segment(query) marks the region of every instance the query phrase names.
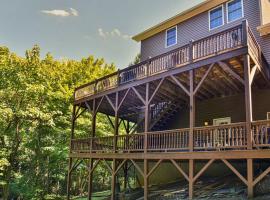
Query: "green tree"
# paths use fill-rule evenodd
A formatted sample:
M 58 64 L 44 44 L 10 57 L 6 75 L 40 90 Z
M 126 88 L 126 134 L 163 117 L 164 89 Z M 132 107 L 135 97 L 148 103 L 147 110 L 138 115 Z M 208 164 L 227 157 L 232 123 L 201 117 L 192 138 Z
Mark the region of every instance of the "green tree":
M 25 58 L 20 57 L 13 53 L 11 53 L 7 47 L 0 47 L 0 73 L 1 77 L 0 82 L 0 189 L 0 196 L 2 191 L 3 200 L 19 197 L 23 199 L 45 199 L 52 194 L 58 196 L 65 195 L 68 147 L 70 131 L 70 122 L 74 89 L 78 86 L 86 83 L 113 72 L 117 69 L 114 65 L 105 63 L 104 59 L 95 59 L 92 55 L 79 61 L 71 60 L 56 61 L 50 53 L 46 54 L 44 59 L 40 59 L 40 48 L 35 45 L 31 50 L 27 50 Z M 86 114 L 80 121 L 79 129 L 86 135 L 90 125 L 89 118 Z M 101 116 L 100 123 L 104 123 L 105 119 Z M 106 128 L 109 126 L 104 125 L 100 126 Z

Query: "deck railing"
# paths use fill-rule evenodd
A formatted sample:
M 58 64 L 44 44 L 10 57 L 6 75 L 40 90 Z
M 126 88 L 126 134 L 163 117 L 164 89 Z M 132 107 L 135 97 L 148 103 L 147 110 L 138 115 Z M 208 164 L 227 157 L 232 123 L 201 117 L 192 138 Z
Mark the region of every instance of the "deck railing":
M 247 144 L 246 123 L 237 123 L 233 124 L 218 126 L 207 127 L 197 128 L 194 129 L 194 148 L 197 149 L 219 149 L 234 148 L 232 149 L 241 148 L 247 148 Z
M 192 41 L 188 44 L 168 52 L 135 65 L 129 67 L 85 85 L 82 86 L 76 89 L 75 94 L 75 100 L 77 100 L 114 88 L 132 81 L 137 80 L 158 74 L 176 67 L 180 67 L 184 65 L 222 53 L 234 49 L 251 44 L 252 50 L 258 55 L 258 47 L 255 39 L 251 31 L 247 26 L 246 22 L 245 20 L 242 24 L 237 26 L 221 32 L 196 41 Z M 247 37 L 249 42 L 243 40 Z M 243 27 L 247 27 L 247 29 L 243 29 Z
M 252 125 L 253 143 L 253 146 L 258 148 L 259 147 L 270 147 L 270 120 L 263 120 L 265 121 L 261 121 L 253 122 Z
M 156 132 L 151 132 L 140 134 L 124 135 L 83 139 L 74 139 L 71 143 L 71 150 L 75 152 L 103 152 L 101 153 L 116 152 L 159 152 L 182 151 L 189 151 L 189 142 L 190 128 L 182 129 Z M 232 150 L 247 149 L 247 141 L 246 122 L 242 123 L 235 123 L 227 125 L 202 127 L 195 128 L 193 135 L 193 143 L 194 151 L 220 151 L 230 149 Z M 260 121 L 252 122 L 251 131 L 252 129 L 253 148 L 261 148 L 270 147 L 270 120 Z

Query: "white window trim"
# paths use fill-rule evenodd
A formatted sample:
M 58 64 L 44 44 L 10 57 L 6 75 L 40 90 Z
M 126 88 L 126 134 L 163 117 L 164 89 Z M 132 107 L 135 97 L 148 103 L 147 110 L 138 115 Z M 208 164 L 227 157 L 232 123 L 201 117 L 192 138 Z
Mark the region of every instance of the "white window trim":
M 177 31 L 177 25 L 175 26 L 170 28 L 166 30 L 165 39 L 165 48 L 168 48 L 173 46 L 177 44 L 178 40 L 177 39 L 178 38 Z M 176 29 L 176 42 L 175 43 L 168 46 L 167 43 L 167 34 L 169 30 L 170 30 L 175 28 Z
M 224 20 L 225 22 L 224 17 L 224 5 L 223 4 L 221 5 L 216 7 L 208 11 L 208 17 L 209 31 L 211 31 L 220 27 L 224 25 L 225 24 Z M 221 7 L 222 9 L 222 24 L 219 26 L 215 27 L 211 29 L 211 19 L 210 21 L 211 17 L 211 11 L 215 10 L 216 9 Z
M 270 120 L 270 112 L 267 112 L 267 120 Z
M 228 24 L 234 22 L 243 18 L 244 18 L 244 7 L 243 0 L 241 0 L 242 12 L 242 16 L 240 18 L 230 21 L 229 20 L 229 12 L 228 7 L 229 3 L 235 1 L 233 0 L 229 1 L 226 3 L 226 19 Z

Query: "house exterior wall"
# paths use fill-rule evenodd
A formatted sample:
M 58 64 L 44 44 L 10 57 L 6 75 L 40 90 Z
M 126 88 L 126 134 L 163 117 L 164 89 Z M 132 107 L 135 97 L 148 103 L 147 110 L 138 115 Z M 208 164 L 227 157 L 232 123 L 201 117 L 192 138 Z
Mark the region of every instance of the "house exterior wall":
M 196 116 L 195 120 L 196 124 L 194 124 L 198 127 L 204 126 L 204 122 L 208 122 L 211 126 L 213 123 L 213 119 L 220 118 L 231 117 L 231 123 L 244 122 L 245 120 L 245 103 L 244 94 L 241 94 L 229 97 L 211 99 L 206 101 L 200 102 L 196 102 Z M 253 120 L 265 120 L 267 116 L 267 112 L 270 112 L 270 90 L 258 90 L 253 92 L 252 96 L 253 100 Z M 175 116 L 170 122 L 166 128 L 168 129 L 189 128 L 189 109 L 185 109 L 178 112 Z
M 227 3 L 223 4 L 224 12 L 224 25 L 220 27 L 210 31 L 209 28 L 209 12 L 204 12 L 196 16 L 177 25 L 177 39 L 178 43 L 172 47 L 166 48 L 165 45 L 166 30 L 155 35 L 142 41 L 141 42 L 141 55 L 142 61 L 147 59 L 150 57 L 154 57 L 161 54 L 165 53 L 174 49 L 188 44 L 190 40 L 198 40 L 219 32 L 226 29 L 233 27 L 241 23 L 243 19 L 247 19 L 249 24 L 259 43 L 260 44 L 268 62 L 270 63 L 270 35 L 262 37 L 259 36 L 259 32 L 257 31 L 257 27 L 261 25 L 260 0 L 243 0 L 244 8 L 244 18 L 228 23 L 227 20 L 227 15 L 226 4 Z

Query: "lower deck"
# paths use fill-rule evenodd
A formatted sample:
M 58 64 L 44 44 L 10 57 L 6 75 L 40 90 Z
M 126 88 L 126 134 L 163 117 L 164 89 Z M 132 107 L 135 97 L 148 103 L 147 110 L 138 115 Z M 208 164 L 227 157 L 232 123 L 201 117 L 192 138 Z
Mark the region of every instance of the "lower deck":
M 71 150 L 72 154 L 78 155 L 86 153 L 87 155 L 99 158 L 104 154 L 110 155 L 110 158 L 118 158 L 122 156 L 128 158 L 132 157 L 132 154 L 151 153 L 158 153 L 161 159 L 169 155 L 160 154 L 170 152 L 176 155 L 180 153 L 192 151 L 199 152 L 207 151 L 208 152 L 214 152 L 213 154 L 221 152 L 231 151 L 235 151 L 251 149 L 257 150 L 270 148 L 270 120 L 264 120 L 260 121 L 255 121 L 251 123 L 251 134 L 248 133 L 246 129 L 247 125 L 245 122 L 228 124 L 219 126 L 213 126 L 197 127 L 193 129 L 193 141 L 191 147 L 189 143 L 190 139 L 190 128 L 145 133 L 128 135 L 120 135 L 105 137 L 101 137 L 82 139 L 73 139 L 71 142 Z M 252 147 L 248 149 L 248 137 L 252 137 Z
M 241 187 L 246 189 L 248 197 L 252 197 L 257 184 L 264 180 L 267 175 L 270 171 L 270 120 L 263 120 L 251 122 L 251 135 L 246 131 L 247 123 L 236 123 L 225 125 L 193 128 L 193 146 L 189 147 L 189 142 L 190 128 L 139 134 L 81 139 L 75 139 L 71 141 L 70 166 L 70 173 L 77 168 L 81 162 L 88 160 L 89 164 L 89 172 L 88 179 L 90 188 L 95 171 L 98 165 L 105 167 L 111 175 L 111 199 L 124 199 L 123 195 L 129 196 L 130 194 L 126 194 L 129 178 L 130 168 L 133 166 L 139 190 L 144 196 L 139 199 L 152 199 L 154 194 L 151 186 L 156 185 L 168 184 L 173 181 L 179 182 L 179 190 L 185 190 L 186 184 L 188 185 L 188 198 L 191 199 L 199 192 L 196 184 L 202 183 L 203 177 L 211 177 L 220 182 L 223 180 L 215 174 L 223 174 L 234 175 L 233 180 L 240 182 Z M 122 177 L 125 183 L 121 191 L 118 179 Z M 247 144 L 248 137 L 251 137 L 252 147 L 250 148 Z M 89 190 L 88 199 L 92 199 L 92 189 Z M 125 198 L 128 199 L 137 199 L 137 197 L 131 198 Z

